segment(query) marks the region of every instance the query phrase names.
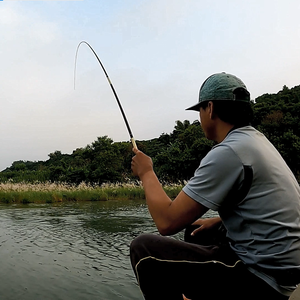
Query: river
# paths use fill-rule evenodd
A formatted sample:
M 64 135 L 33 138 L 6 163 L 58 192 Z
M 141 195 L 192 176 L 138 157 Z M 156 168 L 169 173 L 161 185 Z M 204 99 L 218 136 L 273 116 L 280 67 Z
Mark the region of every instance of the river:
M 157 232 L 146 206 L 145 201 L 110 201 L 103 202 L 92 202 L 76 203 L 13 205 L 0 205 L 0 255 L 1 259 L 0 278 L 0 299 L 7 300 L 101 300 L 134 300 L 143 299 L 131 268 L 129 256 L 129 245 L 132 239 L 143 232 Z M 180 234 L 174 238 L 181 238 Z

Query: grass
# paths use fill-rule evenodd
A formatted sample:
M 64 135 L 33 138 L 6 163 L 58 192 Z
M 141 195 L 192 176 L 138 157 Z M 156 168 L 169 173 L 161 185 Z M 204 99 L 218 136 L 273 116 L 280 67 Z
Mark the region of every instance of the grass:
M 74 185 L 63 183 L 50 183 L 52 182 L 42 183 L 37 182 L 33 184 L 24 182 L 22 183 L 16 183 L 9 181 L 4 183 L 0 183 L 0 203 L 49 203 L 73 201 L 96 201 L 119 200 L 130 200 L 145 199 L 145 194 L 142 186 L 140 182 L 130 183 L 104 184 L 100 186 L 93 186 L 82 182 L 80 185 Z M 164 184 L 163 188 L 169 197 L 174 199 L 183 187 L 179 184 Z

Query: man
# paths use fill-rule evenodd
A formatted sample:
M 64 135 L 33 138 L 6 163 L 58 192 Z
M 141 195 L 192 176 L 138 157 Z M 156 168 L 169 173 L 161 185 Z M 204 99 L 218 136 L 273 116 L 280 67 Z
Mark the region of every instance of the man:
M 187 109 L 200 112 L 201 125 L 207 138 L 217 143 L 202 160 L 193 177 L 173 201 L 164 192 L 154 172 L 151 158 L 138 150 L 134 150 L 135 154 L 132 160 L 132 171 L 142 181 L 149 211 L 161 235 L 142 234 L 131 243 L 131 262 L 140 287 L 145 299 L 182 299 L 184 294 L 188 299 L 272 299 L 288 299 L 300 281 L 300 188 L 294 176 L 278 152 L 265 136 L 250 126 L 252 111 L 250 103 L 250 95 L 244 83 L 237 77 L 223 72 L 208 77 L 200 88 L 199 103 Z M 188 227 L 185 241 L 180 241 L 164 236 L 174 234 Z M 217 211 L 220 217 L 208 219 L 200 219 L 209 209 Z M 226 239 L 223 238 L 222 230 L 226 232 Z

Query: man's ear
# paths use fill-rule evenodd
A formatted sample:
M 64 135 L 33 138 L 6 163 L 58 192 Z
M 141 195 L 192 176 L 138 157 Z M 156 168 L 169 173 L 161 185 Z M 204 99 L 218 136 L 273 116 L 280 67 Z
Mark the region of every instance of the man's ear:
M 215 116 L 214 109 L 214 103 L 211 101 L 208 102 L 208 108 L 207 106 L 209 113 L 209 115 L 211 119 L 214 119 L 216 115 Z

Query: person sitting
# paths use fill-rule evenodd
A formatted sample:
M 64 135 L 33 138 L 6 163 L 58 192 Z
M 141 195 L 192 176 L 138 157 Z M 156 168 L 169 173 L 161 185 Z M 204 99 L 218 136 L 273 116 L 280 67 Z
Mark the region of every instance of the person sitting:
M 201 161 L 193 176 L 173 201 L 167 196 L 153 169 L 153 163 L 150 157 L 137 149 L 133 149 L 135 155 L 132 159 L 131 167 L 133 172 L 142 182 L 149 211 L 160 234 L 142 234 L 131 241 L 130 250 L 131 263 L 139 285 L 145 299 L 167 299 L 176 300 L 185 297 L 189 299 L 264 299 L 281 300 L 288 299 L 300 281 L 300 190 L 297 180 L 279 153 L 265 136 L 250 125 L 253 114 L 251 106 L 250 94 L 245 85 L 238 77 L 225 73 L 216 73 L 207 78 L 200 88 L 199 101 L 187 109 L 199 112 L 201 125 L 206 137 L 217 143 Z M 185 229 L 185 241 L 177 240 L 169 236 L 177 233 Z M 218 212 L 217 218 L 202 218 L 209 209 Z

